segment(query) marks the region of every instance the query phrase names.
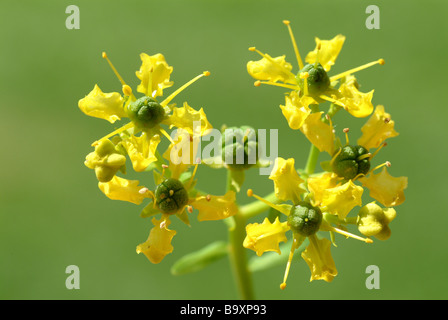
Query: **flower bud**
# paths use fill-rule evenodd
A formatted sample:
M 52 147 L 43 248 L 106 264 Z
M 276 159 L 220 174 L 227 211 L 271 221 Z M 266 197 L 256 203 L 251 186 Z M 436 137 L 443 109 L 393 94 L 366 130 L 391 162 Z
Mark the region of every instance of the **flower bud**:
M 299 204 L 291 208 L 290 214 L 288 215 L 287 222 L 289 226 L 293 232 L 298 233 L 303 236 L 309 236 L 314 234 L 318 231 L 322 221 L 322 215 L 321 210 L 317 207 L 313 207 L 310 203 L 304 202 L 299 202 Z
M 380 240 L 386 240 L 391 236 L 391 231 L 388 225 L 396 216 L 396 211 L 392 208 L 382 208 L 374 202 L 365 205 L 358 214 L 358 218 L 357 223 L 359 231 L 364 235 L 369 237 L 374 236 Z
M 101 141 L 95 148 L 95 151 L 88 154 L 85 161 L 85 165 L 89 168 L 94 169 L 98 181 L 103 182 L 108 182 L 114 177 L 118 170 L 124 166 L 126 161 L 126 157 L 118 152 L 117 151 L 114 145 L 111 141 L 106 139 Z
M 138 127 L 143 128 L 149 129 L 154 127 L 160 123 L 165 117 L 165 112 L 163 107 L 154 99 L 147 96 L 145 96 L 140 98 L 133 102 L 128 106 L 127 113 L 129 117 Z
M 336 153 L 336 157 L 332 161 L 332 169 L 338 176 L 348 180 L 354 179 L 357 175 L 362 174 L 367 174 L 370 168 L 369 151 L 365 148 L 361 146 L 357 145 L 357 146 L 346 145 L 340 149 Z
M 179 212 L 187 205 L 189 200 L 188 193 L 184 186 L 178 179 L 168 178 L 156 187 L 155 193 L 156 203 L 161 212 L 167 214 L 174 214 Z

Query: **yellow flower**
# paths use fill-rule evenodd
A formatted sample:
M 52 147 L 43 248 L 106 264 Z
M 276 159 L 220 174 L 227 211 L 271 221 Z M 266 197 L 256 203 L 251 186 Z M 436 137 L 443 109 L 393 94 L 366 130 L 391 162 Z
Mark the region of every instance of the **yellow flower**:
M 296 203 L 300 200 L 300 194 L 304 193 L 305 191 L 300 185 L 304 182 L 299 176 L 297 172 L 294 167 L 295 160 L 292 158 L 286 160 L 280 157 L 275 160 L 274 168 L 269 178 L 274 181 L 275 194 L 278 199 L 285 201 L 290 200 Z
M 197 76 L 185 84 L 159 103 L 155 98 L 163 95 L 163 90 L 172 86 L 173 82 L 169 80 L 173 68 L 167 64 L 162 53 L 151 56 L 141 53 L 142 64 L 136 75 L 141 81 L 136 90 L 145 95 L 137 99 L 132 92 L 131 88 L 127 85 L 110 61 L 104 52 L 103 56 L 108 62 L 121 83 L 124 97 L 116 92 L 103 94 L 96 84 L 92 92 L 79 101 L 79 108 L 88 115 L 105 119 L 112 123 L 127 116 L 131 121 L 92 144 L 97 145 L 102 141 L 120 134 L 122 144 L 126 150 L 136 171 L 143 171 L 153 162 L 157 159 L 155 153 L 161 135 L 165 135 L 170 141 L 171 138 L 161 125 L 166 125 L 170 128 L 177 127 L 199 135 L 205 135 L 211 127 L 203 110 L 196 111 L 186 103 L 179 109 L 169 103 L 182 91 L 201 77 L 208 76 L 210 72 L 205 72 Z M 197 129 L 193 127 L 197 124 Z
M 185 178 L 188 168 L 194 163 L 181 163 L 164 166 L 162 174 L 160 175 L 154 171 L 155 181 L 157 186 L 154 191 L 146 191 L 153 200 L 142 210 L 141 217 L 151 217 L 161 212 L 165 227 L 169 225 L 171 216 L 176 216 L 189 226 L 189 221 L 188 214 L 193 213 L 193 207 L 199 211 L 197 219 L 200 221 L 209 221 L 226 219 L 236 214 L 239 209 L 235 203 L 236 195 L 234 191 L 229 191 L 223 196 L 206 195 L 197 193 L 194 189 L 195 182 L 194 177 L 199 164 L 196 164 L 193 173 Z M 159 227 L 161 221 L 157 221 L 152 229 L 146 242 L 137 246 L 137 253 L 143 252 L 151 262 L 156 263 L 160 262 L 164 256 L 172 251 L 171 240 L 175 233 L 168 229 Z M 196 140 L 190 138 L 189 134 L 184 131 L 183 134 L 178 136 L 175 144 L 170 146 L 168 150 L 165 154 L 166 158 L 172 149 L 186 151 L 181 147 L 189 144 L 192 148 L 187 152 L 192 152 Z M 191 155 L 186 158 L 191 160 Z
M 391 231 L 388 225 L 396 216 L 396 211 L 392 208 L 382 208 L 375 203 L 376 202 L 371 202 L 363 207 L 358 214 L 358 218 L 357 223 L 359 231 L 366 236 L 370 237 L 374 236 L 380 240 L 386 240 L 391 236 Z
M 343 108 L 356 117 L 367 117 L 373 110 L 373 106 L 371 102 L 373 91 L 365 94 L 359 91 L 355 78 L 352 74 L 377 64 L 384 65 L 384 60 L 380 59 L 330 77 L 327 73 L 334 64 L 340 52 L 345 41 L 344 35 L 338 35 L 330 40 L 322 40 L 316 37 L 316 46 L 314 50 L 308 53 L 305 60 L 308 64 L 304 64 L 301 58 L 289 21 L 284 21 L 288 28 L 297 60 L 299 70 L 296 75 L 292 71 L 292 65 L 285 60 L 285 56 L 273 57 L 258 50 L 254 46 L 248 49 L 258 53 L 262 58 L 261 60 L 248 62 L 247 66 L 249 74 L 256 79 L 255 85 L 266 84 L 287 88 L 297 92 L 300 97 L 306 96 L 310 96 L 318 103 L 328 101 Z M 284 111 L 285 107 L 282 107 L 282 111 L 290 124 L 292 108 L 288 108 L 289 112 Z M 297 127 L 297 122 L 294 122 L 292 126 Z M 338 82 L 341 82 L 339 88 L 337 86 Z
M 279 157 L 276 162 L 277 169 L 273 171 L 273 174 L 277 197 L 284 201 L 294 199 L 294 205 L 282 204 L 275 204 L 253 193 L 251 189 L 247 191 L 248 196 L 255 198 L 283 214 L 287 217 L 287 222 L 280 222 L 278 216 L 273 223 L 266 218 L 261 224 L 255 223 L 246 225 L 246 237 L 243 243 L 244 247 L 253 250 L 259 256 L 266 252 L 272 251 L 280 253 L 279 243 L 287 240 L 285 233 L 292 230 L 293 236 L 293 241 L 283 281 L 279 288 L 284 289 L 295 250 L 299 248 L 305 239 L 309 239 L 310 243 L 302 256 L 307 263 L 312 274 L 311 281 L 320 279 L 329 282 L 338 274 L 330 252 L 330 241 L 323 239 L 318 239 L 316 233 L 320 231 L 329 231 L 331 236 L 334 232 L 366 242 L 371 243 L 370 239 L 357 236 L 337 227 L 332 226 L 332 223 L 341 224 L 348 212 L 356 205 L 360 205 L 361 197 L 363 189 L 355 185 L 350 181 L 340 186 L 334 174 L 328 173 L 312 179 L 308 186 L 311 190 L 311 195 L 306 195 L 303 200 L 299 197 L 305 190 L 300 186 L 293 159 L 285 160 Z M 310 197 L 315 199 L 310 203 Z
M 385 112 L 384 107 L 385 106 L 379 105 L 376 108 L 374 113 L 364 125 L 361 129 L 363 135 L 358 139 L 357 143 L 363 146 L 368 149 L 373 148 L 377 148 L 388 138 L 395 137 L 399 135 L 394 129 L 394 122 L 391 118 L 390 114 Z
M 402 204 L 405 200 L 404 189 L 406 189 L 408 184 L 408 178 L 403 176 L 404 177 L 394 177 L 390 175 L 387 171 L 386 167 L 383 167 L 383 170 L 379 173 L 375 175 L 372 171 L 368 176 L 359 179 L 362 184 L 370 190 L 370 196 L 378 201 L 385 206 L 388 207 L 396 206 Z

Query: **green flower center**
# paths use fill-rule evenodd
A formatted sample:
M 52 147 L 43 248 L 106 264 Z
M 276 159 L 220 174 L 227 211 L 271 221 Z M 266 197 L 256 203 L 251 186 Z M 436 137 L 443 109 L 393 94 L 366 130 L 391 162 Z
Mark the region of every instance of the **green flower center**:
M 362 174 L 367 174 L 370 168 L 369 151 L 365 148 L 361 146 L 357 145 L 357 146 L 346 145 L 340 149 L 336 152 L 337 156 L 332 160 L 332 169 L 339 177 L 343 177 L 347 180 L 354 179 L 357 175 Z
M 252 127 L 246 126 L 239 127 L 233 127 L 227 128 L 224 132 L 222 142 L 222 160 L 232 169 L 238 169 L 242 170 L 247 169 L 255 165 L 258 160 L 258 143 L 257 145 L 258 137 L 256 131 Z
M 131 103 L 128 107 L 127 113 L 129 117 L 138 127 L 143 128 L 149 129 L 154 127 L 160 123 L 165 117 L 165 112 L 163 107 L 154 99 L 148 96 L 144 96 Z
M 161 212 L 167 214 L 173 214 L 177 213 L 185 207 L 188 203 L 189 198 L 188 193 L 184 186 L 178 179 L 168 178 L 156 187 L 155 194 L 156 202 Z
M 288 225 L 294 233 L 298 233 L 303 236 L 309 236 L 314 234 L 318 231 L 322 221 L 322 215 L 321 210 L 317 207 L 313 207 L 310 203 L 306 202 L 300 202 L 295 206 L 291 210 L 289 216 L 288 214 L 287 223 Z
M 301 69 L 296 77 L 300 88 L 302 92 L 304 92 L 305 80 L 300 78 L 300 73 L 308 72 L 309 75 L 307 79 L 308 95 L 317 97 L 323 94 L 329 88 L 330 84 L 330 80 L 326 72 L 320 63 L 314 64 L 308 64 L 304 66 L 302 70 Z

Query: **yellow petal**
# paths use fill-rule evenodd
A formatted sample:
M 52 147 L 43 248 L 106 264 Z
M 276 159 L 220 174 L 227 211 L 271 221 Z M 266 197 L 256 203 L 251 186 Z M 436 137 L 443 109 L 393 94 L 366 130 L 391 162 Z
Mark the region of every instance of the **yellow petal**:
M 143 253 L 152 263 L 156 264 L 161 262 L 165 256 L 173 251 L 173 247 L 171 244 L 172 238 L 176 235 L 176 231 L 167 228 L 171 223 L 168 216 L 161 216 L 163 217 L 159 220 L 153 217 L 152 222 L 154 226 L 151 230 L 148 239 L 143 243 L 137 246 L 136 251 L 138 254 Z
M 262 224 L 254 223 L 246 226 L 246 232 L 247 234 L 243 244 L 244 247 L 255 251 L 258 256 L 261 256 L 264 252 L 273 251 L 281 254 L 279 247 L 279 243 L 288 241 L 285 234 L 289 229 L 287 222 L 281 223 L 277 217 L 273 224 L 266 217 Z
M 116 92 L 108 93 L 103 93 L 99 87 L 95 85 L 94 89 L 85 97 L 79 101 L 78 105 L 82 112 L 89 116 L 95 117 L 107 120 L 111 123 L 121 119 L 123 117 L 128 117 L 123 107 L 123 103 L 124 101 L 120 94 Z
M 134 180 L 129 180 L 115 176 L 110 181 L 105 183 L 101 182 L 98 184 L 101 191 L 109 198 L 113 200 L 118 200 L 131 202 L 138 205 L 142 203 L 142 202 L 147 196 L 138 192 L 144 187 L 138 185 L 140 181 Z
M 355 117 L 361 118 L 369 116 L 373 112 L 374 108 L 371 101 L 373 97 L 374 90 L 367 93 L 363 93 L 358 90 L 358 86 L 356 80 L 354 76 L 348 76 L 346 81 L 343 83 L 341 85 L 336 96 L 336 100 L 344 105 L 344 109 L 348 111 L 352 115 Z
M 134 170 L 138 172 L 144 171 L 151 163 L 157 160 L 157 158 L 155 155 L 157 147 L 161 140 L 159 135 L 151 135 L 145 132 L 143 132 L 141 136 L 137 137 L 133 135 L 123 138 L 122 143 L 126 150 L 132 163 Z
M 235 192 L 230 190 L 223 196 L 216 196 L 210 195 L 198 197 L 190 204 L 199 211 L 198 218 L 199 221 L 204 221 L 219 220 L 227 218 L 236 214 L 238 210 L 238 208 L 235 202 L 236 198 Z
M 266 54 L 261 60 L 255 61 L 249 61 L 247 65 L 247 69 L 249 74 L 254 78 L 258 80 L 265 80 L 275 82 L 280 81 L 286 83 L 297 84 L 295 76 L 291 71 L 292 69 L 292 65 L 285 61 L 285 55 L 273 58 Z
M 164 56 L 161 54 L 156 54 L 152 56 L 142 53 L 140 56 L 142 63 L 140 70 L 136 72 L 137 77 L 142 81 L 137 87 L 137 91 L 142 93 L 148 96 L 153 97 L 162 96 L 164 89 L 172 86 L 173 82 L 169 81 L 170 75 L 173 71 L 173 67 L 169 66 L 166 62 Z
M 364 186 L 370 190 L 370 196 L 378 201 L 385 206 L 388 207 L 396 206 L 402 204 L 405 200 L 404 189 L 406 189 L 408 184 L 408 178 L 403 176 L 404 177 L 392 177 L 387 171 L 385 166 L 382 171 L 376 175 L 372 173 L 369 176 L 359 179 Z
M 325 190 L 333 188 L 337 186 L 338 182 L 338 177 L 335 173 L 331 172 L 327 172 L 323 174 L 315 177 L 309 177 L 307 181 L 308 185 L 308 189 L 313 196 L 313 206 L 318 206 L 322 203 L 323 197 Z
M 301 255 L 308 265 L 310 269 L 311 273 L 310 281 L 317 280 L 324 280 L 327 282 L 331 282 L 337 274 L 337 272 L 334 261 L 331 255 L 331 242 L 327 239 L 318 239 L 314 236 L 310 238 L 310 242 L 305 251 Z
M 280 107 L 284 116 L 288 122 L 290 128 L 294 130 L 300 129 L 308 116 L 311 112 L 311 109 L 309 107 L 310 104 L 318 104 L 312 97 L 308 96 L 304 96 L 300 97 L 296 91 L 291 91 L 289 95 L 285 97 L 286 102 L 284 106 L 280 104 Z
M 316 43 L 316 47 L 314 51 L 308 53 L 306 57 L 306 62 L 311 64 L 316 62 L 317 57 L 318 58 L 318 62 L 322 65 L 324 69 L 328 72 L 334 64 L 341 50 L 345 40 L 345 36 L 341 35 L 336 35 L 333 39 L 329 40 L 321 40 L 316 37 L 315 39 Z M 317 49 L 320 45 L 320 50 Z
M 309 141 L 319 149 L 320 152 L 325 151 L 331 155 L 333 155 L 334 151 L 334 144 L 335 136 L 333 130 L 331 126 L 321 121 L 321 119 L 323 112 L 317 112 L 311 114 L 308 116 L 300 129 L 304 135 L 308 138 Z
M 167 118 L 163 123 L 171 126 L 169 128 L 176 127 L 185 130 L 192 135 L 197 135 L 202 136 L 208 134 L 210 129 L 212 129 L 212 125 L 208 121 L 205 113 L 202 108 L 198 111 L 189 106 L 185 101 L 183 107 L 179 108 L 175 107 L 173 109 L 173 114 Z
M 326 207 L 325 210 L 332 214 L 338 215 L 340 219 L 344 219 L 352 209 L 356 206 L 362 206 L 362 198 L 363 188 L 354 184 L 350 179 L 349 181 L 342 185 L 330 189 L 326 189 L 323 193 L 321 206 Z
M 286 160 L 280 157 L 276 159 L 274 167 L 269 177 L 274 183 L 275 194 L 277 198 L 284 201 L 291 200 L 296 204 L 300 199 L 300 195 L 306 191 L 300 186 L 304 181 L 299 176 L 294 166 L 295 160 L 292 158 Z
M 390 114 L 386 113 L 382 105 L 378 105 L 376 108 L 374 113 L 364 125 L 360 130 L 364 133 L 358 140 L 358 144 L 363 146 L 368 149 L 374 148 L 378 148 L 387 138 L 398 136 L 398 133 L 394 129 L 394 122 L 391 118 Z

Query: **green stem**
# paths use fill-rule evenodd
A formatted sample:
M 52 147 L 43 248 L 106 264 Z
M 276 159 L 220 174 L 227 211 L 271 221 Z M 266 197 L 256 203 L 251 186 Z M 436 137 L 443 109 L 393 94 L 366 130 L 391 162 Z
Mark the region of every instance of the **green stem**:
M 307 162 L 305 168 L 305 172 L 307 176 L 308 176 L 314 173 L 315 168 L 317 164 L 318 159 L 320 152 L 318 148 L 312 144 L 311 143 L 311 147 L 309 153 Z
M 252 275 L 248 267 L 248 262 L 245 248 L 243 247 L 243 243 L 246 236 L 246 219 L 244 215 L 243 216 L 240 210 L 232 217 L 234 222 L 228 230 L 229 232 L 229 256 L 231 261 L 234 277 L 240 293 L 241 299 L 246 300 L 253 300 L 254 296 L 252 279 Z M 230 173 L 228 170 L 227 177 L 227 190 L 234 190 L 231 183 Z

